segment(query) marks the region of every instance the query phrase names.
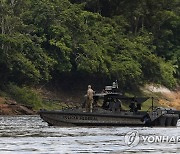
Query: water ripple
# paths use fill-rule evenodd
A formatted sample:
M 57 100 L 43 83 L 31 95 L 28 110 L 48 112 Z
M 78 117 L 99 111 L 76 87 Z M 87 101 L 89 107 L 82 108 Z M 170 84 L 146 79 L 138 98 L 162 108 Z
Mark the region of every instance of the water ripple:
M 124 153 L 172 153 L 180 153 L 180 143 L 156 143 L 140 142 L 137 146 L 133 147 L 128 147 L 124 141 L 124 137 L 127 132 L 134 131 L 138 131 L 141 136 L 150 135 L 154 136 L 157 135 L 178 136 L 180 133 L 180 121 L 177 127 L 165 128 L 130 127 L 49 127 L 46 123 L 41 120 L 39 116 L 13 116 L 15 117 L 7 116 L 0 116 L 0 153 L 13 153 L 17 154 L 40 153 L 44 154 L 48 153 L 59 153 L 63 154 L 76 153 L 111 153 L 115 154 Z

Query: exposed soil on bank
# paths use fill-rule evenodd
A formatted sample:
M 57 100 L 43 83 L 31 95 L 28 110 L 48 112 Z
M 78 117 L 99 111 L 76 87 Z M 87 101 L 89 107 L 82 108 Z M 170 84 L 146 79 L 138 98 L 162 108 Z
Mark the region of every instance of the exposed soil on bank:
M 15 101 L 14 100 L 6 99 L 2 97 L 0 97 L 0 115 L 32 115 L 36 113 L 31 109 L 30 109 L 27 107 L 23 105 L 19 104 Z
M 62 90 L 57 91 L 53 91 L 45 89 L 38 89 L 37 91 L 45 101 L 50 101 L 48 102 L 54 103 L 54 102 L 59 104 L 62 105 L 62 104 L 66 106 L 66 105 L 71 107 L 76 106 L 81 106 L 84 100 L 84 97 L 83 97 L 86 91 L 87 90 L 81 91 L 83 90 L 75 91 L 60 91 Z M 144 88 L 143 89 L 146 95 L 151 96 L 157 96 L 158 100 L 159 100 L 159 104 L 165 107 L 174 108 L 180 110 L 180 89 L 179 89 L 175 91 L 171 91 L 168 89 L 164 87 L 160 87 L 149 85 Z M 35 114 L 37 113 L 27 106 L 18 103 L 14 100 L 9 99 L 2 97 L 0 97 L 0 115 L 30 115 Z
M 69 91 L 57 90 L 59 91 L 48 90 L 44 88 L 36 88 L 38 89 L 34 89 L 42 98 L 44 104 L 46 104 L 46 106 L 50 106 L 55 105 L 54 107 L 58 107 L 59 105 L 59 108 L 64 107 L 62 108 L 70 107 L 74 107 L 81 106 L 84 100 L 84 91 Z M 33 109 L 20 103 L 21 102 L 17 102 L 14 100 L 9 98 L 5 98 L 0 96 L 0 115 L 30 115 L 37 114 L 37 111 L 33 111 Z M 52 108 L 55 109 L 57 108 Z
M 145 87 L 145 92 L 156 94 L 158 95 L 159 103 L 163 106 L 171 108 L 176 108 L 174 109 L 180 110 L 180 88 L 175 89 L 177 90 L 172 91 L 168 89 L 165 87 L 161 86 L 159 87 L 151 85 L 150 87 L 149 85 Z
M 163 93 L 163 97 L 164 95 L 165 99 L 160 99 L 159 103 L 168 107 L 176 108 L 176 109 L 180 110 L 180 91 L 175 92 Z

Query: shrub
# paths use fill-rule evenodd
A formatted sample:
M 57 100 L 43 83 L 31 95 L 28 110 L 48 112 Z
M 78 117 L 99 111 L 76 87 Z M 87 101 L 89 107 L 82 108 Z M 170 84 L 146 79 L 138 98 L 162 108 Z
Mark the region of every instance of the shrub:
M 11 84 L 8 85 L 8 92 L 11 98 L 15 99 L 17 102 L 27 106 L 31 107 L 36 110 L 40 109 L 42 106 L 42 100 L 40 96 L 38 96 L 38 94 L 28 87 L 20 87 L 16 85 L 11 83 Z

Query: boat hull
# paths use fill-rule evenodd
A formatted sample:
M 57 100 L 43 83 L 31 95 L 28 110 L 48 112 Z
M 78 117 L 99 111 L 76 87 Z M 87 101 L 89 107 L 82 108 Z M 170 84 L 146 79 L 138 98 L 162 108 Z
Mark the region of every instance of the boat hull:
M 102 114 L 94 113 L 86 113 L 88 112 L 82 113 L 71 112 L 55 111 L 40 111 L 39 113 L 41 118 L 45 121 L 50 125 L 57 126 L 141 126 L 145 125 L 144 121 L 142 120 L 144 115 L 139 115 L 127 114 L 114 114 L 106 113 Z

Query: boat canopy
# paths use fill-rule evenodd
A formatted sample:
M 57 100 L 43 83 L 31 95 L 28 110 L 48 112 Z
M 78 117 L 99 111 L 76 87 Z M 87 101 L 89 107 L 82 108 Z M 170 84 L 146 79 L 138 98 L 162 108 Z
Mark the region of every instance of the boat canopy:
M 102 99 L 112 98 L 113 99 L 118 99 L 124 101 L 128 101 L 135 102 L 140 104 L 146 101 L 151 98 L 153 97 L 128 97 L 124 96 L 120 93 L 96 93 L 98 94 L 94 94 L 94 98 L 95 100 Z

